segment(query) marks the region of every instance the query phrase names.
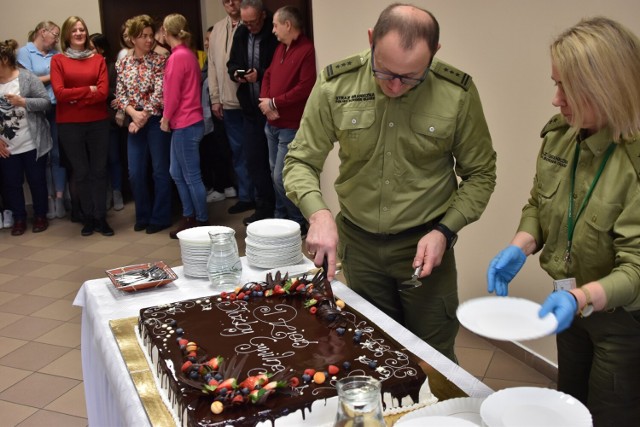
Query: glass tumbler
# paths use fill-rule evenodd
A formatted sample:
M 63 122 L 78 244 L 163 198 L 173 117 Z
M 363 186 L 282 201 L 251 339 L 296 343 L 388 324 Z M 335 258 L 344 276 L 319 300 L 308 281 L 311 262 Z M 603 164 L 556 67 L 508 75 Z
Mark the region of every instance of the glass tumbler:
M 381 383 L 377 379 L 367 376 L 350 376 L 337 381 L 336 386 L 338 393 L 339 402 L 334 427 L 385 427 L 386 425 L 382 414 Z

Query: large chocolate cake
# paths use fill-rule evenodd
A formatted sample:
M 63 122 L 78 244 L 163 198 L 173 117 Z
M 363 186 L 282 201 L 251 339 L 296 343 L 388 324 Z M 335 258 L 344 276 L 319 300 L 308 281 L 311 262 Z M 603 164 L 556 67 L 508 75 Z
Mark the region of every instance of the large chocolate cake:
M 253 426 L 265 421 L 267 426 L 285 415 L 290 420 L 309 421 L 320 412 L 332 411 L 329 420 L 335 414 L 330 405 L 325 407 L 327 400 L 336 396 L 335 381 L 348 375 L 368 375 L 381 380 L 384 405 L 389 414 L 433 402 L 424 373 L 417 363 L 417 358 L 361 314 L 333 298 L 330 289 L 324 289 L 322 280 L 290 279 L 277 276 L 275 280 L 270 275 L 264 283 L 249 283 L 233 292 L 142 309 L 140 313 L 139 332 L 143 346 L 157 372 L 158 380 L 179 423 L 190 426 Z

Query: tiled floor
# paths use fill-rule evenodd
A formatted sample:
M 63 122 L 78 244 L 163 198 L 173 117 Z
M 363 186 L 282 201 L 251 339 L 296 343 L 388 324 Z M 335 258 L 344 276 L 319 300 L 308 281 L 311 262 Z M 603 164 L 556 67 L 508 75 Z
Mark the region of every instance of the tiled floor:
M 152 235 L 133 232 L 134 214 L 133 203 L 128 203 L 121 212 L 110 211 L 107 218 L 117 234 L 111 238 L 97 234 L 87 237 L 80 236 L 81 225 L 69 222 L 68 218 L 53 220 L 48 230 L 39 234 L 28 233 L 19 237 L 12 237 L 9 230 L 0 229 L 0 415 L 0 426 L 59 426 L 70 427 L 87 425 L 80 355 L 80 309 L 71 304 L 83 281 L 104 276 L 104 269 L 135 263 L 162 260 L 172 266 L 181 264 L 178 241 L 169 239 L 167 231 Z M 457 340 L 457 353 L 461 366 L 495 390 L 515 386 L 529 385 L 553 387 L 553 383 L 543 375 L 508 355 L 483 339 L 462 329 Z M 241 222 L 244 214 L 228 215 L 225 210 L 235 202 L 228 200 L 209 205 L 211 224 L 232 226 L 236 231 L 240 250 L 244 253 L 245 228 Z

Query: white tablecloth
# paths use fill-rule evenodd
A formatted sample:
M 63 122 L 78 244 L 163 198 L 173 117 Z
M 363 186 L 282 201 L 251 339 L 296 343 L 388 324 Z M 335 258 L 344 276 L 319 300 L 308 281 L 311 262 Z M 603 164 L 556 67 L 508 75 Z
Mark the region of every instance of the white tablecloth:
M 183 277 L 182 266 L 173 269 L 180 278 L 164 287 L 142 292 L 125 294 L 115 290 L 108 278 L 86 281 L 78 292 L 73 304 L 83 308 L 81 334 L 81 348 L 83 375 L 89 425 L 95 427 L 135 426 L 140 427 L 150 425 L 109 325 L 110 320 L 137 316 L 141 308 L 208 295 L 216 294 L 208 280 Z M 492 390 L 374 307 L 340 282 L 334 281 L 332 285 L 335 294 L 370 319 L 376 319 L 376 323 L 408 349 L 431 365 L 470 396 L 475 397 L 487 397 Z M 264 279 L 266 271 L 249 267 L 243 257 L 243 269 L 242 282 Z M 313 268 L 311 262 L 307 261 L 306 268 Z

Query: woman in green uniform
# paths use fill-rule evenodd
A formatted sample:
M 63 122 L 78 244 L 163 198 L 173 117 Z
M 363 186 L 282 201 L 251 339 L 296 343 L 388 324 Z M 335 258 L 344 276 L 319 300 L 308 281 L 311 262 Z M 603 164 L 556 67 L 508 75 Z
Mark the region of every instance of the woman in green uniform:
M 507 296 L 508 284 L 522 267 L 527 256 L 540 250 L 540 265 L 554 280 L 554 290 L 542 305 L 540 317 L 553 313 L 557 318 L 558 388 L 585 403 L 593 415 L 594 425 L 628 426 L 640 423 L 640 256 L 640 148 L 637 140 L 640 135 L 640 40 L 626 28 L 610 19 L 599 17 L 582 21 L 559 36 L 551 45 L 551 76 L 557 88 L 552 103 L 560 109 L 560 114 L 552 118 L 542 131 L 543 142 L 537 159 L 536 174 L 528 203 L 524 208 L 518 230 L 510 245 L 493 259 L 488 270 L 488 291 Z

